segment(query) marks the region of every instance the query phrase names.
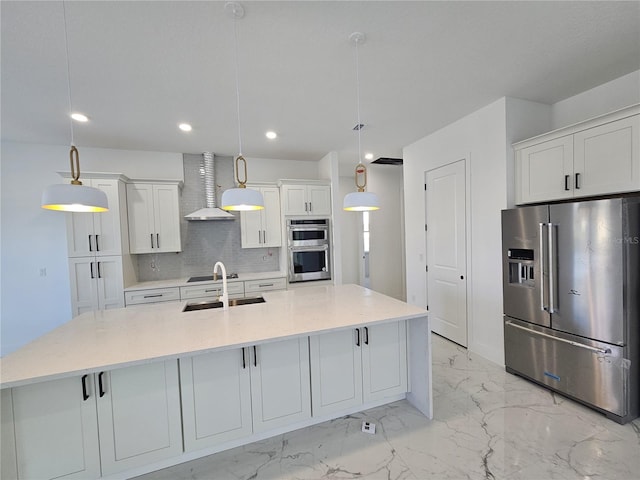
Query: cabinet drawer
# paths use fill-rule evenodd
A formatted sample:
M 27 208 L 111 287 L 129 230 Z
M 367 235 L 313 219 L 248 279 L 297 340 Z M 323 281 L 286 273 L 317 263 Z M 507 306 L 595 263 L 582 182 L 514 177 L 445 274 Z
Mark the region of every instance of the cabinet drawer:
M 246 294 L 253 293 L 276 290 L 286 290 L 286 278 L 273 278 L 271 279 L 244 281 L 245 291 Z
M 161 302 L 168 301 L 180 300 L 180 292 L 178 287 L 173 287 L 171 288 L 166 288 L 130 291 L 125 292 L 125 305 L 130 305 Z
M 219 297 L 222 293 L 223 283 L 211 283 L 209 284 L 193 286 L 180 287 L 180 300 L 188 300 L 212 298 Z M 228 282 L 227 285 L 229 297 L 232 298 L 235 296 L 243 297 L 245 291 L 243 282 Z

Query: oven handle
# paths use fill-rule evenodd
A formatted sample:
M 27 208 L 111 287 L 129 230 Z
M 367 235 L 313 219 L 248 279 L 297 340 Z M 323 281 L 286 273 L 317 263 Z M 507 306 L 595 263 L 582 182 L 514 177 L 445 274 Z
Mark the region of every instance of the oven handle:
M 323 244 L 325 245 L 309 246 L 288 246 L 289 250 L 294 252 L 297 251 L 301 252 L 310 251 L 325 251 L 329 249 L 329 245 L 327 244 Z

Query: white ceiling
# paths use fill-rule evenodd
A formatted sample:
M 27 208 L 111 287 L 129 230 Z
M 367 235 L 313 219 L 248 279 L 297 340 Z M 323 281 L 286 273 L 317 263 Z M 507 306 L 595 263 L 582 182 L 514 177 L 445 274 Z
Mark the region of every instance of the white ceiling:
M 376 157 L 401 157 L 402 147 L 505 95 L 551 104 L 640 68 L 640 2 L 557 2 L 476 2 L 324 1 L 270 2 L 242 2 L 246 16 L 238 22 L 243 154 L 249 157 L 316 160 L 335 149 L 343 162 L 357 161 L 356 106 L 355 48 L 347 39 L 352 32 L 363 31 L 368 39 L 359 49 L 363 151 L 372 151 Z M 82 146 L 193 153 L 208 151 L 228 155 L 238 154 L 233 34 L 234 22 L 224 11 L 224 2 L 160 1 L 66 2 L 72 101 L 73 109 L 88 114 L 90 123 L 75 126 L 75 144 Z M 3 140 L 57 144 L 70 144 L 62 2 L 17 2 L 1 1 L 1 122 Z M 187 135 L 177 130 L 177 122 L 190 122 L 195 129 Z M 263 133 L 270 128 L 280 133 L 276 141 L 268 141 Z

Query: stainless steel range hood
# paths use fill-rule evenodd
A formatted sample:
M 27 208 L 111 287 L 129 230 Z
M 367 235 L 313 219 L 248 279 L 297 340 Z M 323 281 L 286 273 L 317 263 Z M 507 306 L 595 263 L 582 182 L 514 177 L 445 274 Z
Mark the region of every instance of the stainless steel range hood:
M 235 215 L 216 207 L 216 194 L 217 186 L 215 181 L 214 158 L 214 154 L 210 152 L 203 152 L 203 168 L 201 171 L 204 187 L 206 203 L 206 207 L 198 210 L 185 216 L 188 221 L 235 220 Z

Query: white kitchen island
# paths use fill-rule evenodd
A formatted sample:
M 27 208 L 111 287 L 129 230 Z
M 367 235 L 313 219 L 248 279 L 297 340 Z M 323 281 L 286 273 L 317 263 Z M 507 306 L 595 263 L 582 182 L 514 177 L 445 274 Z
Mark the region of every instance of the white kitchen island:
M 86 313 L 1 359 L 3 478 L 61 476 L 65 478 L 107 477 L 120 478 L 153 470 L 406 397 L 408 401 L 431 419 L 432 413 L 430 330 L 426 311 L 356 285 L 314 287 L 264 293 L 265 303 L 232 307 L 227 311 L 216 309 L 181 312 L 186 302 L 170 302 Z M 41 449 L 56 461 L 32 463 L 43 456 Z M 56 449 L 46 443 L 46 438 L 59 438 Z M 75 449 L 69 460 L 62 461 L 67 449 Z M 33 438 L 42 439 L 42 445 L 33 445 Z

